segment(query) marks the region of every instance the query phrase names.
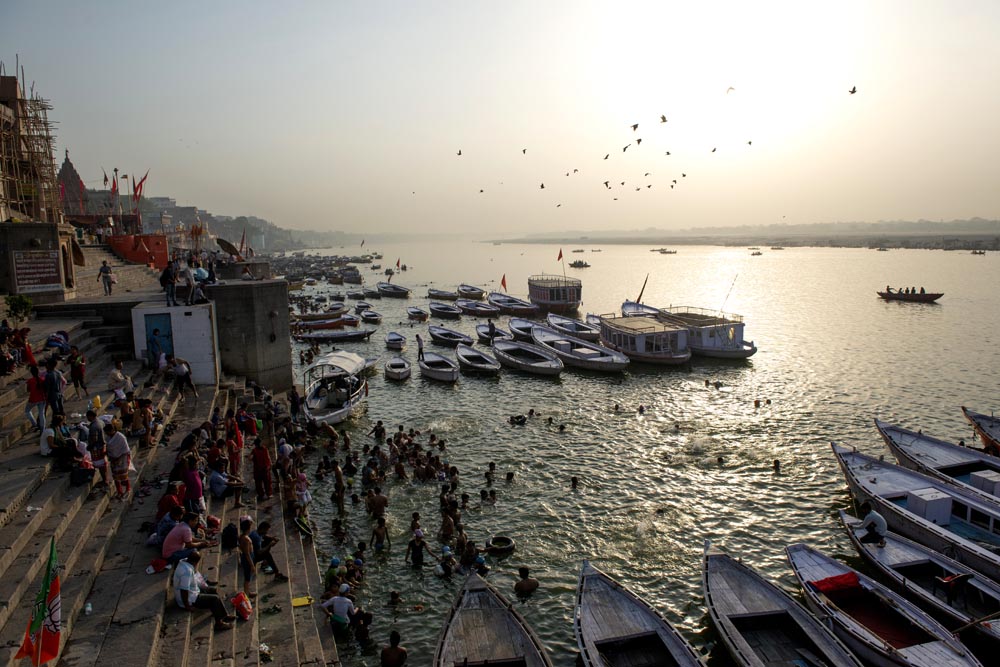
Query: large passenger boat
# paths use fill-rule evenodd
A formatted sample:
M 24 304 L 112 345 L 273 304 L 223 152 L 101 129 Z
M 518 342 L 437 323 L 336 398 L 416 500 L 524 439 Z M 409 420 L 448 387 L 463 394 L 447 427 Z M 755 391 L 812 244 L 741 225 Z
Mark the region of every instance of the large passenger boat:
M 529 277 L 528 284 L 529 298 L 530 302 L 545 311 L 552 312 L 571 313 L 577 311 L 582 301 L 582 281 L 576 278 L 554 275 L 541 274 Z
M 675 365 L 687 362 L 692 355 L 688 340 L 688 329 L 684 326 L 662 321 L 656 318 L 645 316 L 628 317 L 609 314 L 600 316 L 601 341 L 605 346 L 623 353 L 634 361 L 664 365 Z
M 367 382 L 361 375 L 365 365 L 365 359 L 357 354 L 340 351 L 336 351 L 320 357 L 305 370 L 303 381 L 306 392 L 304 403 L 304 412 L 308 418 L 331 424 L 337 424 L 348 418 L 366 398 L 368 393 Z
M 753 342 L 744 340 L 744 321 L 741 315 L 688 306 L 656 308 L 632 301 L 627 301 L 622 304 L 622 314 L 627 317 L 642 316 L 651 316 L 662 322 L 674 324 L 686 327 L 689 333 L 689 343 L 692 353 L 699 356 L 728 359 L 745 359 L 756 353 L 757 349 Z

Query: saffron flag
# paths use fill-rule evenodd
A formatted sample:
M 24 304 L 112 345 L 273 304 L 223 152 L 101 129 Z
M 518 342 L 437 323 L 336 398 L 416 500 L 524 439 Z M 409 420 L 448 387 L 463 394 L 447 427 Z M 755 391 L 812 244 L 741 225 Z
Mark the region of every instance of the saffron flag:
M 148 176 L 149 170 L 148 170 L 135 186 L 135 201 L 137 202 L 141 199 L 143 190 L 144 188 L 144 184 Z
M 111 187 L 111 192 L 112 196 L 116 196 L 118 192 L 118 183 L 116 179 L 112 180 Z
M 43 580 L 41 589 L 36 597 L 32 612 L 32 616 L 28 623 L 24 639 L 15 659 L 30 658 L 33 666 L 37 666 L 57 659 L 60 642 L 61 608 L 60 586 L 55 541 L 53 537 L 50 544 L 50 553 Z
M 505 274 L 503 274 L 501 281 L 501 286 L 505 292 L 507 290 L 507 286 Z
M 561 261 L 563 258 L 563 253 L 561 248 L 560 248 L 557 259 L 557 261 Z
M 398 269 L 399 269 L 401 265 L 400 262 L 400 258 L 397 258 L 396 267 Z

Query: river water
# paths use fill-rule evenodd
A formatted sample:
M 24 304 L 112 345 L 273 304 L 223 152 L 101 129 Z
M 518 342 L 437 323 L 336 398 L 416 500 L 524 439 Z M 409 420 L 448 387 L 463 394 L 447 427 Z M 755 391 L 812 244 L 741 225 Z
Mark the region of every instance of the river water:
M 358 449 L 376 418 L 447 439 L 447 459 L 461 471 L 461 489 L 477 500 L 488 461 L 498 464 L 498 505 L 464 512 L 466 531 L 476 543 L 497 532 L 515 537 L 518 550 L 507 560 L 490 562 L 492 583 L 508 595 L 522 563 L 542 582 L 539 591 L 517 606 L 551 652 L 555 665 L 574 665 L 576 649 L 572 626 L 575 584 L 582 559 L 587 558 L 648 600 L 718 665 L 731 664 L 709 627 L 700 587 L 700 556 L 707 538 L 792 592 L 796 585 L 783 557 L 783 546 L 801 541 L 859 563 L 834 514 L 850 500 L 828 445 L 833 440 L 873 453 L 885 452 L 871 421 L 877 417 L 954 441 L 972 438 L 959 406 L 987 412 L 999 407 L 1000 255 L 973 256 L 965 252 L 797 248 L 769 250 L 754 258 L 746 248 L 680 246 L 675 256 L 650 252 L 648 246 L 562 246 L 566 261 L 585 258 L 593 267 L 565 271 L 584 280 L 584 312 L 616 312 L 625 298 L 635 298 L 649 273 L 643 301 L 656 306 L 690 305 L 742 314 L 759 352 L 746 363 L 697 360 L 682 369 L 636 367 L 619 377 L 566 370 L 556 381 L 505 371 L 496 379 L 462 377 L 454 387 L 423 380 L 416 371 L 414 334 L 428 326 L 406 324 L 405 306 L 426 304 L 427 286 L 450 290 L 461 281 L 495 290 L 504 274 L 511 294 L 525 296 L 530 273 L 562 273 L 555 245 L 501 245 L 455 242 L 382 246 L 382 266 L 409 265 L 393 282 L 413 288 L 413 299 L 374 301 L 385 320 L 370 342 L 343 346 L 364 356 L 388 358 L 381 336 L 395 328 L 409 337 L 414 376 L 403 384 L 372 377 L 367 409 L 345 425 Z M 397 628 L 414 665 L 429 665 L 444 618 L 462 582 L 436 579 L 429 566 L 417 573 L 403 562 L 411 512 L 419 511 L 428 536 L 437 533 L 437 485 L 387 483 L 392 549 L 368 562 L 359 601 L 377 615 L 372 637 L 382 646 Z M 362 506 L 347 509 L 348 545 L 334 545 L 329 529 L 331 481 L 313 483 L 320 557 L 343 556 L 372 530 Z M 945 292 L 938 305 L 883 303 L 874 293 L 888 284 Z M 338 647 L 345 666 L 378 665 L 377 651 L 343 641 Z M 533 408 L 542 415 L 521 428 L 508 425 L 507 418 Z M 386 605 L 391 590 L 401 591 L 407 606 L 395 613 Z M 474 336 L 475 319 L 445 325 Z M 382 280 L 382 273 L 364 269 L 366 284 Z M 359 253 L 358 247 L 323 251 L 323 255 Z M 346 288 L 322 285 L 306 289 L 320 294 Z M 567 427 L 563 433 L 544 423 L 549 415 Z M 580 489 L 570 490 L 570 476 L 579 476 Z M 513 485 L 502 480 L 508 470 L 516 474 Z

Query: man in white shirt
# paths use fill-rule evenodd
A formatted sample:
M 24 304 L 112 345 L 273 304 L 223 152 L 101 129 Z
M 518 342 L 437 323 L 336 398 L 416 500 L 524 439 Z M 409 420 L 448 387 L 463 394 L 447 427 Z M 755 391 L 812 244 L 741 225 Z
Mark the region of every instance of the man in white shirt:
M 349 627 L 358 611 L 355 607 L 353 601 L 347 595 L 350 591 L 350 586 L 345 583 L 340 586 L 338 595 L 330 598 L 320 604 L 321 607 L 333 626 L 335 631 L 344 630 Z
M 886 546 L 885 538 L 888 531 L 886 521 L 882 515 L 874 510 L 870 503 L 866 502 L 861 505 L 860 511 L 864 516 L 861 526 L 867 530 L 866 534 L 860 538 L 860 542 L 864 544 L 875 543 L 880 549 Z
M 180 608 L 192 612 L 196 609 L 207 609 L 211 611 L 215 619 L 215 630 L 227 630 L 232 628 L 236 617 L 228 613 L 221 598 L 215 593 L 215 589 L 208 586 L 203 577 L 197 570 L 201 557 L 199 551 L 194 551 L 184 560 L 178 561 L 173 577 L 173 584 L 175 591 L 175 600 Z

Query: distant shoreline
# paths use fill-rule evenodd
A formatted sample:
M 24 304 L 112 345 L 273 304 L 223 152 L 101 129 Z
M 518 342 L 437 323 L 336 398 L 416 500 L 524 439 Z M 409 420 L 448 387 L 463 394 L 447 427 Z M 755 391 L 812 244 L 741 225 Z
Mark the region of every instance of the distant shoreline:
M 748 234 L 744 236 L 613 236 L 601 237 L 573 236 L 545 238 L 532 237 L 486 240 L 485 243 L 504 244 L 563 244 L 568 246 L 631 245 L 647 245 L 658 247 L 705 245 L 728 247 L 759 246 L 763 249 L 770 247 L 816 247 L 849 248 L 924 249 L 958 251 L 986 250 L 1000 251 L 1000 238 L 992 234 L 952 234 L 945 236 L 938 234 L 918 235 L 914 234 L 839 236 L 825 235 L 786 237 Z

